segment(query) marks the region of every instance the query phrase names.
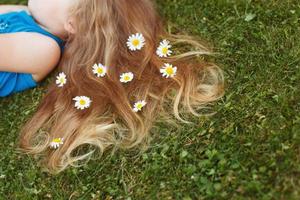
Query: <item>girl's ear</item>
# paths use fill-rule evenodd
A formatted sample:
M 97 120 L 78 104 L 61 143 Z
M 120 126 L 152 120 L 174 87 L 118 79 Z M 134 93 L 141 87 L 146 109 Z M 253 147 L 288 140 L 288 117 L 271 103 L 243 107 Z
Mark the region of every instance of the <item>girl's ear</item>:
M 74 34 L 75 34 L 76 30 L 75 29 L 75 24 L 73 18 L 69 18 L 65 23 L 64 25 L 65 31 L 66 29 L 69 33 Z

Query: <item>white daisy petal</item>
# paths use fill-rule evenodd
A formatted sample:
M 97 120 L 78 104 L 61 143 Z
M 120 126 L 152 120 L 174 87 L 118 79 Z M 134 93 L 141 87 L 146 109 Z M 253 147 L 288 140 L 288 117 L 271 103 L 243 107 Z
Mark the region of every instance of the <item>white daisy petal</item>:
M 104 77 L 107 71 L 107 67 L 103 65 L 100 63 L 97 65 L 98 64 L 94 64 L 93 68 L 92 66 L 93 70 L 93 73 L 97 75 L 97 77 Z
M 125 83 L 129 82 L 133 80 L 134 74 L 131 72 L 125 72 L 127 73 L 122 73 L 120 76 L 120 82 Z
M 55 138 L 51 141 L 50 146 L 50 147 L 55 149 L 58 148 L 62 143 L 63 145 L 63 138 Z
M 141 111 L 141 109 L 148 103 L 144 100 L 141 100 L 136 102 L 135 101 L 133 111 L 136 112 Z
M 144 36 L 140 33 L 135 33 L 137 34 L 131 34 L 133 35 L 129 36 L 127 43 L 128 48 L 132 51 L 141 50 L 142 48 L 145 44 L 145 40 Z
M 162 42 L 161 40 L 159 47 L 157 49 L 156 54 L 160 57 L 167 57 L 171 55 L 172 53 L 173 52 L 169 49 L 173 46 L 171 46 L 169 41 L 167 40 L 163 40 Z
M 66 76 L 64 72 L 60 72 L 58 76 L 56 76 L 56 83 L 58 86 L 59 87 L 63 87 L 63 85 L 65 85 L 67 81 Z
M 160 73 L 162 73 L 162 76 L 167 78 L 172 77 L 174 77 L 175 76 L 177 71 L 177 67 L 174 66 L 174 67 L 170 64 L 169 63 L 165 63 L 163 67 L 161 68 L 160 69 Z
M 90 107 L 91 102 L 92 102 L 90 98 L 85 96 L 76 96 L 76 97 L 72 99 L 77 102 L 75 102 L 75 106 L 77 109 L 81 109 L 82 110 L 86 108 Z

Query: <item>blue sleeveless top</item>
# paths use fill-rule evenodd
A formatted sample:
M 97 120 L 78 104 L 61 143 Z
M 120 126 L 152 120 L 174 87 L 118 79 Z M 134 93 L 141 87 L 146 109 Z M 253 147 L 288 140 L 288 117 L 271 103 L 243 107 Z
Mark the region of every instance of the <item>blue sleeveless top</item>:
M 52 38 L 57 42 L 63 52 L 64 46 L 64 41 L 58 37 L 45 30 L 39 26 L 32 16 L 28 14 L 25 10 L 21 11 L 16 11 L 0 14 L 0 34 L 8 33 L 25 32 L 35 32 L 43 34 Z M 36 87 L 39 84 L 33 79 L 32 74 L 28 73 L 4 72 L 0 70 L 0 97 L 4 97 L 14 93 L 23 91 L 30 88 Z

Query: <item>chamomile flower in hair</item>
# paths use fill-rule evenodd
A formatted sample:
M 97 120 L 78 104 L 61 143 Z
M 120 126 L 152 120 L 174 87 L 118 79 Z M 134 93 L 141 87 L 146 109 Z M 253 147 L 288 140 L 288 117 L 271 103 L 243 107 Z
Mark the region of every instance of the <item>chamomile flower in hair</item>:
M 132 51 L 141 50 L 142 48 L 145 44 L 145 40 L 144 36 L 140 33 L 135 33 L 137 34 L 131 34 L 133 35 L 129 36 L 127 43 L 128 48 Z
M 86 108 L 90 107 L 91 102 L 92 102 L 90 98 L 85 96 L 77 96 L 74 98 L 73 99 L 75 102 L 75 106 L 77 109 L 81 109 L 82 110 Z
M 93 69 L 93 73 L 97 75 L 97 77 L 104 77 L 107 71 L 107 67 L 103 65 L 100 63 L 97 65 L 98 64 L 94 64 Z
M 170 78 L 168 77 L 173 77 L 175 76 L 177 71 L 177 67 L 174 66 L 174 67 L 170 64 L 169 63 L 165 63 L 164 66 L 160 69 L 160 73 L 161 72 L 163 77 Z
M 135 101 L 133 111 L 136 112 L 141 111 L 141 109 L 145 106 L 147 102 L 145 100 L 141 100 L 136 102 Z
M 63 87 L 63 85 L 65 85 L 67 81 L 66 76 L 64 72 L 60 72 L 58 76 L 56 76 L 56 83 L 58 86 L 59 87 Z
M 171 46 L 169 41 L 167 40 L 163 40 L 162 42 L 161 40 L 159 47 L 157 49 L 156 54 L 160 57 L 167 57 L 171 55 L 172 53 L 173 52 L 169 49 L 173 46 Z
M 127 73 L 122 73 L 120 76 L 120 82 L 125 83 L 132 81 L 132 80 L 134 76 L 135 75 L 131 72 L 125 72 Z
M 55 138 L 51 141 L 50 146 L 50 147 L 56 149 L 62 144 L 63 144 L 63 138 Z

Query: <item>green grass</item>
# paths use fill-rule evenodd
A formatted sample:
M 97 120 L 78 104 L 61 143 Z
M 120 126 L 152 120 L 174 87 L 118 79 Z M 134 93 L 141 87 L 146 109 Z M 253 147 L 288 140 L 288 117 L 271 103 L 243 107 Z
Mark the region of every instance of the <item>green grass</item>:
M 34 111 L 45 88 L 41 87 L 0 100 L 0 199 L 111 199 L 203 199 L 300 199 L 300 36 L 300 2 L 296 0 L 281 1 L 277 0 L 166 0 L 159 2 L 160 11 L 168 23 L 193 35 L 198 35 L 212 43 L 220 54 L 214 59 L 226 72 L 226 96 L 214 106 L 217 114 L 210 118 L 195 119 L 196 126 L 183 126 L 181 131 L 177 131 L 163 125 L 152 142 L 152 147 L 140 156 L 132 152 L 119 152 L 112 156 L 108 154 L 101 160 L 92 161 L 85 167 L 69 169 L 57 176 L 50 176 L 39 171 L 32 157 L 21 155 L 15 152 L 19 128 Z M 0 0 L 0 3 L 16 3 L 19 1 L 8 1 Z

